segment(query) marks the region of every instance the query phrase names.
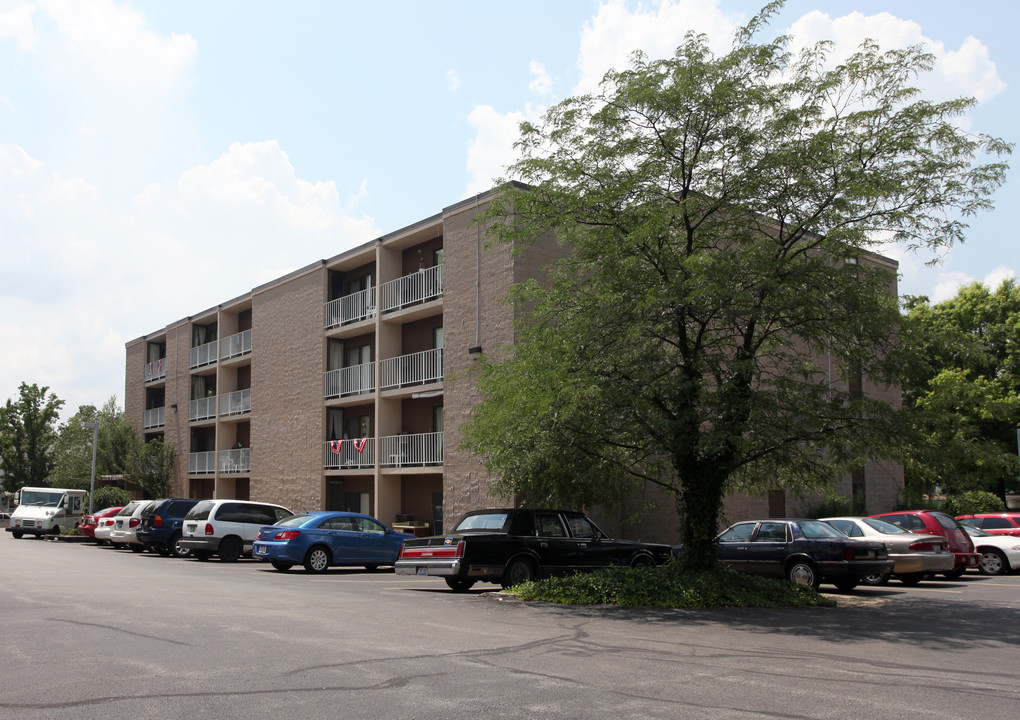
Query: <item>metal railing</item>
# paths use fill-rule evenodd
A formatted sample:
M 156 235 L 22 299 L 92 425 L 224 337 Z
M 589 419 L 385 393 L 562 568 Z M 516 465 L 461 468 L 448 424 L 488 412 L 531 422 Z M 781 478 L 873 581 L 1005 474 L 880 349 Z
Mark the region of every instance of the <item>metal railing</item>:
M 228 359 L 252 353 L 252 331 L 249 329 L 220 340 L 219 356 L 222 361 Z
M 145 410 L 143 417 L 143 429 L 148 430 L 163 427 L 165 426 L 165 407 L 159 407 Z
M 381 389 L 437 382 L 443 380 L 443 357 L 442 348 L 437 348 L 388 359 L 381 361 Z
M 223 474 L 231 474 L 246 473 L 250 472 L 250 448 L 240 448 L 228 450 L 218 452 L 218 464 L 219 472 Z
M 430 268 L 426 268 L 386 283 L 379 286 L 381 311 L 386 312 L 396 310 L 414 304 L 431 300 L 442 296 L 443 290 L 443 265 L 437 265 Z
M 430 466 L 443 465 L 443 432 L 428 433 L 379 437 L 380 447 L 380 462 L 383 467 Z
M 144 369 L 144 382 L 151 382 L 165 378 L 167 373 L 166 368 L 166 358 L 161 358 L 157 360 L 147 363 Z
M 189 421 L 196 421 L 208 419 L 216 417 L 217 401 L 217 397 L 212 396 L 190 401 L 189 406 Z
M 325 328 L 331 328 L 363 320 L 374 316 L 376 301 L 376 288 L 373 287 L 332 300 L 325 304 Z
M 217 360 L 218 342 L 215 341 L 199 346 L 191 348 L 190 353 L 190 369 L 192 369 L 215 363 Z
M 328 469 L 339 469 L 375 467 L 375 439 L 371 438 L 363 439 L 349 439 L 324 442 L 324 459 L 323 468 Z M 357 445 L 364 443 L 359 451 Z
M 213 451 L 201 452 L 189 453 L 188 458 L 188 470 L 189 474 L 211 474 L 215 473 L 216 467 L 216 457 L 217 453 Z
M 251 389 L 245 389 L 225 394 L 220 396 L 219 411 L 219 416 L 230 416 L 248 413 L 251 411 Z
M 371 362 L 339 369 L 327 371 L 324 375 L 324 398 L 342 397 L 350 395 L 371 392 L 375 390 L 375 363 Z

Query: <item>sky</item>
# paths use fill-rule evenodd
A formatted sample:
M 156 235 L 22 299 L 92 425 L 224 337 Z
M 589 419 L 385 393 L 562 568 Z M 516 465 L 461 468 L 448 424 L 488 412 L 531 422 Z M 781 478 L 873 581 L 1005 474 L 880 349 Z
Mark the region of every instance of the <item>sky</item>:
M 0 0 L 0 402 L 17 397 L 20 382 L 41 384 L 65 401 L 64 421 L 85 404 L 100 406 L 113 396 L 124 405 L 125 343 L 248 292 L 263 283 L 416 222 L 492 186 L 511 162 L 517 127 L 565 97 L 594 90 L 606 69 L 624 69 L 633 50 L 668 58 L 689 30 L 707 34 L 715 52 L 726 53 L 736 28 L 753 16 L 765 0 L 465 0 L 401 1 L 258 0 Z M 943 0 L 789 0 L 763 37 L 790 33 L 794 47 L 827 38 L 844 54 L 869 37 L 890 48 L 923 43 L 936 57 L 935 69 L 917 82 L 932 101 L 971 95 L 979 103 L 962 121 L 966 129 L 1016 141 L 1020 101 L 1020 56 L 1015 38 L 1020 2 L 987 0 L 967 5 Z M 1020 269 L 1020 246 L 1012 239 L 1020 221 L 1020 177 L 1012 169 L 992 211 L 971 219 L 966 242 L 937 258 L 890 247 L 884 253 L 900 261 L 900 293 L 944 300 L 975 279 L 994 287 Z

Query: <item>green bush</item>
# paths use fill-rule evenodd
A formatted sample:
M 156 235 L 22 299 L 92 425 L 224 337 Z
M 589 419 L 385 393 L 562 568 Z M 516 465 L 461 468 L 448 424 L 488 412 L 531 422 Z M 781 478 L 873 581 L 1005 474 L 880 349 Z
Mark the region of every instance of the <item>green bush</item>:
M 999 497 L 992 493 L 986 491 L 974 490 L 955 495 L 948 496 L 943 506 L 943 510 L 949 514 L 954 516 L 1005 511 L 1004 503 Z
M 775 608 L 782 607 L 830 606 L 836 604 L 811 588 L 776 579 L 741 574 L 721 565 L 715 570 L 696 573 L 681 570 L 679 564 L 672 563 L 664 567 L 642 568 L 614 567 L 593 572 L 526 582 L 511 589 L 523 600 L 570 604 L 607 604 L 611 605 L 689 608 L 751 607 Z
M 92 509 L 97 512 L 103 509 L 110 507 L 124 506 L 131 502 L 133 498 L 126 490 L 115 486 L 105 486 L 96 490 L 92 498 Z

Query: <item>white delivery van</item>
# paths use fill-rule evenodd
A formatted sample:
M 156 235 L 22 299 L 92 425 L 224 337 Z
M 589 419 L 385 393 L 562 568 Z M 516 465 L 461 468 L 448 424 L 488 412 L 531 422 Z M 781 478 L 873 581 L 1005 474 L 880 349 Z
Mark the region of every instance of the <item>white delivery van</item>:
M 16 509 L 12 512 L 9 527 L 5 529 L 17 539 L 26 534 L 33 534 L 38 537 L 47 534 L 59 534 L 61 527 L 76 528 L 82 521 L 86 491 L 57 488 L 23 487 L 19 492 L 19 503 Z

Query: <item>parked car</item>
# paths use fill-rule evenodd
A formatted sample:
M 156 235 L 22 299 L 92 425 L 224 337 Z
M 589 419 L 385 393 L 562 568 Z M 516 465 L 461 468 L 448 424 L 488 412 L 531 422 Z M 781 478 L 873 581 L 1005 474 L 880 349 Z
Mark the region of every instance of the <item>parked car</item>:
M 891 572 L 894 565 L 883 542 L 850 538 L 823 521 L 806 519 L 767 519 L 737 522 L 716 537 L 719 559 L 733 569 L 750 574 L 786 578 L 792 582 L 817 588 L 824 581 L 844 591 L 852 590 L 867 576 L 879 576 Z
M 272 525 L 294 514 L 287 508 L 274 504 L 232 499 L 201 500 L 186 514 L 182 528 L 182 537 L 178 544 L 183 548 L 189 550 L 196 559 L 204 561 L 216 554 L 222 562 L 236 562 L 242 555 L 251 553 L 253 544 L 263 526 Z
M 1020 537 L 1020 513 L 1005 513 L 986 513 L 956 516 L 956 520 L 971 526 L 976 527 L 992 535 L 1007 535 Z
M 612 565 L 629 566 L 649 566 L 666 562 L 671 555 L 670 546 L 612 539 L 581 512 L 557 510 L 517 509 L 487 509 L 466 513 L 449 534 L 406 540 L 394 567 L 397 574 L 443 576 L 450 589 L 463 593 L 479 581 L 499 584 L 505 588 L 536 578 L 591 570 Z
M 1020 570 L 1020 539 L 1012 536 L 996 535 L 963 523 L 964 529 L 971 538 L 982 559 L 978 567 L 979 572 L 986 575 L 999 575 Z
M 136 529 L 140 523 L 140 516 L 143 509 L 152 501 L 146 500 L 136 500 L 123 507 L 114 517 L 114 522 L 108 536 L 109 542 L 115 547 L 129 547 L 135 552 L 142 552 L 145 548 L 137 543 Z
M 323 511 L 291 516 L 271 526 L 261 528 L 258 540 L 253 543 L 253 557 L 270 562 L 276 570 L 285 571 L 298 564 L 302 564 L 308 573 L 323 573 L 331 566 L 364 566 L 371 571 L 382 565 L 393 565 L 405 540 L 412 539 L 414 535 L 394 531 L 370 516 L 348 512 Z
M 108 544 L 113 545 L 110 538 L 115 522 L 116 514 L 107 517 L 98 519 L 96 528 L 93 536 L 96 541 L 97 545 L 101 545 Z
M 949 541 L 949 549 L 954 555 L 955 560 L 953 569 L 942 573 L 946 578 L 955 579 L 961 577 L 967 568 L 977 568 L 981 561 L 981 555 L 975 551 L 970 537 L 956 520 L 947 514 L 938 511 L 918 510 L 885 513 L 871 516 L 885 521 L 912 532 L 940 535 Z
M 821 519 L 849 537 L 881 541 L 885 544 L 889 557 L 895 563 L 891 575 L 906 585 L 914 585 L 921 581 L 927 573 L 952 571 L 956 559 L 948 548 L 948 541 L 941 535 L 913 533 L 880 519 L 865 517 L 832 517 Z M 869 585 L 885 585 L 891 576 L 887 574 L 866 576 L 862 581 Z
M 201 500 L 195 499 L 167 498 L 153 503 L 143 510 L 136 533 L 138 541 L 153 551 L 165 556 L 170 555 L 179 558 L 187 557 L 191 552 L 180 544 L 183 522 L 187 513 Z
M 10 514 L 5 512 L 0 512 L 0 527 L 4 528 L 9 527 L 10 521 Z
M 88 537 L 95 538 L 95 531 L 101 520 L 115 515 L 123 508 L 119 507 L 109 507 L 101 510 L 92 514 L 84 516 L 82 521 L 78 528 L 79 533 Z

